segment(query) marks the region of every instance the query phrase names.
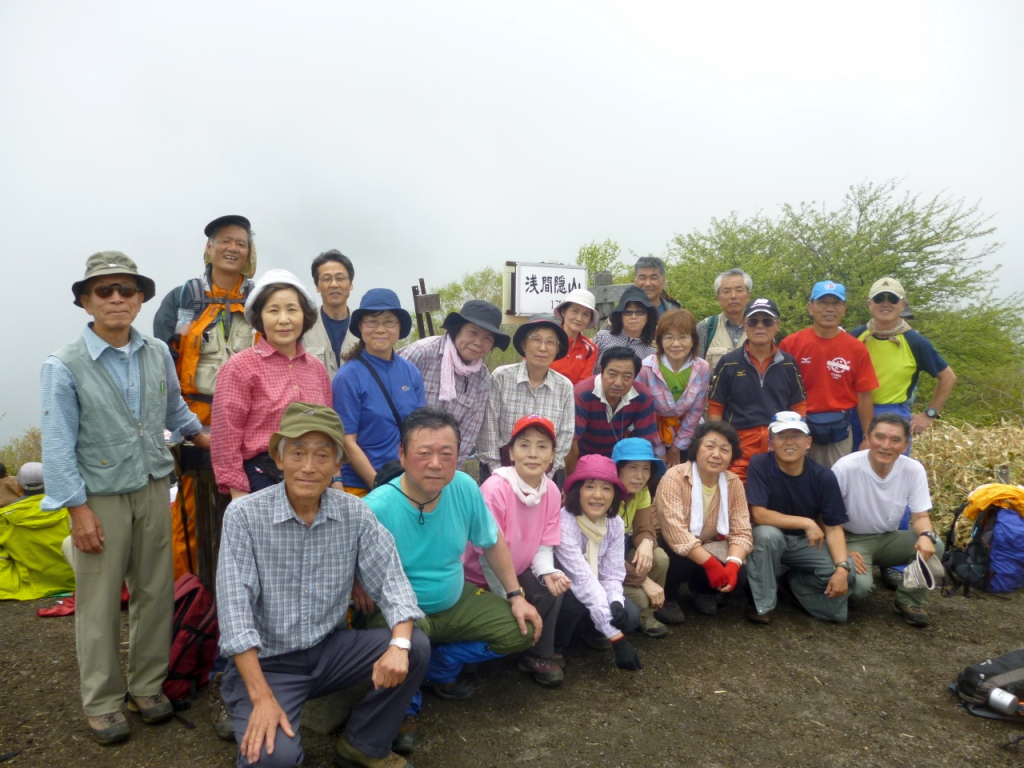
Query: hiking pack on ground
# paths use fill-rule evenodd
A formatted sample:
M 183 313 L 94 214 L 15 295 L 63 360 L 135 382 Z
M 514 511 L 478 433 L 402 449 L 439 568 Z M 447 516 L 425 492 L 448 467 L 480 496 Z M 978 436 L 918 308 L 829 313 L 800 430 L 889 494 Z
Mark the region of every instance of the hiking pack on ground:
M 1010 592 L 1024 586 L 1024 488 L 1005 484 L 986 484 L 978 487 L 955 513 L 952 525 L 947 535 L 943 564 L 954 585 L 948 594 L 952 595 L 963 589 L 965 595 L 969 595 L 971 589 L 993 592 Z
M 1024 724 L 1024 715 L 1018 705 L 1017 714 L 1009 714 L 1003 711 L 998 711 L 989 706 L 992 690 L 999 689 L 1020 698 L 1024 697 L 1024 649 L 1019 649 L 965 668 L 958 676 L 957 680 L 949 689 L 960 698 L 963 706 L 971 713 L 986 718 L 1008 720 Z
M 218 649 L 219 629 L 215 603 L 210 593 L 195 574 L 186 573 L 176 581 L 174 594 L 175 606 L 168 675 L 163 687 L 163 692 L 173 703 L 196 697 L 197 689 L 207 684 Z

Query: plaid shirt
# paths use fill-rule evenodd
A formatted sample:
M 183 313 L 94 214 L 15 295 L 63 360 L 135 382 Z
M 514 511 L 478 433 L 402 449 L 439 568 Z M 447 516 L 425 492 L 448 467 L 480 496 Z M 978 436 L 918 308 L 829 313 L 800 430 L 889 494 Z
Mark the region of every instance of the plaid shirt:
M 464 462 L 473 454 L 481 429 L 488 398 L 491 388 L 491 374 L 483 363 L 477 372 L 468 376 L 456 376 L 457 398 L 453 401 L 439 401 L 439 396 L 445 335 L 419 340 L 399 350 L 398 354 L 418 368 L 423 378 L 426 404 L 433 407 L 440 407 L 455 416 L 460 425 L 461 441 L 457 469 L 462 469 Z
M 221 653 L 229 657 L 257 647 L 261 659 L 312 647 L 337 628 L 345 626 L 354 576 L 379 606 L 389 626 L 424 616 L 401 566 L 393 538 L 362 501 L 346 493 L 329 489 L 321 496 L 319 509 L 310 527 L 298 519 L 287 498 L 285 482 L 231 502 L 224 516 L 217 574 L 217 598 Z
M 556 430 L 556 442 L 553 472 L 564 467 L 564 459 L 571 446 L 575 423 L 575 404 L 572 384 L 563 376 L 549 369 L 544 382 L 535 390 L 531 388 L 525 361 L 499 367 L 492 372 L 492 385 L 477 449 L 477 457 L 493 470 L 501 466 L 500 448 L 509 441 L 516 420 L 528 415 L 540 415 L 552 421 Z
M 594 342 L 598 350 L 595 360 L 593 374 L 600 374 L 600 360 L 606 350 L 617 347 L 626 347 L 632 349 L 641 361 L 657 351 L 653 345 L 645 343 L 639 339 L 635 339 L 624 333 L 613 335 L 610 330 L 600 330 L 595 337 Z
M 643 359 L 637 380 L 646 385 L 654 399 L 657 416 L 680 418 L 680 426 L 675 432 L 672 444 L 683 452 L 688 448 L 694 431 L 700 420 L 706 405 L 708 387 L 710 379 L 710 368 L 706 361 L 698 357 L 691 357 L 691 371 L 690 378 L 681 398 L 676 401 L 660 369 L 659 357 L 655 354 Z M 666 452 L 665 445 L 659 441 L 655 448 L 656 454 L 660 456 Z
M 41 375 L 42 423 L 42 447 L 45 458 L 45 479 L 46 493 L 41 509 L 52 510 L 85 504 L 87 497 L 86 485 L 79 472 L 76 451 L 80 418 L 80 409 L 74 377 L 64 363 L 54 356 L 49 356 L 43 365 Z M 115 388 L 138 420 L 141 414 L 141 375 L 138 352 L 145 345 L 156 344 L 163 347 L 166 372 L 166 429 L 190 435 L 198 433 L 203 426 L 183 401 L 178 379 L 170 353 L 162 342 L 152 340 L 131 327 L 127 355 L 111 346 L 87 326 L 82 333 L 91 358 L 100 363 L 110 376 Z
M 219 489 L 223 493 L 229 493 L 231 488 L 247 492 L 251 489 L 243 465 L 244 461 L 268 450 L 270 436 L 279 429 L 282 414 L 289 404 L 296 401 L 333 406 L 331 386 L 326 369 L 321 361 L 305 352 L 300 344 L 296 358 L 290 360 L 261 338 L 255 346 L 233 355 L 223 366 L 217 376 L 211 422 L 211 459 Z

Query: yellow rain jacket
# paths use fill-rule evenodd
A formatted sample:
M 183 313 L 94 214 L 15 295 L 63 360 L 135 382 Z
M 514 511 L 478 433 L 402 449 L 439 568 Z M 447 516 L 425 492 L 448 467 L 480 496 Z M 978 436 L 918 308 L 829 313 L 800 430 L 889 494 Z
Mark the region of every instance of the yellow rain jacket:
M 54 511 L 43 511 L 39 508 L 44 494 L 29 496 L 0 509 L 0 599 L 31 600 L 62 592 L 74 591 L 75 585 L 74 571 L 61 554 L 62 541 L 70 534 L 69 514 L 66 508 Z

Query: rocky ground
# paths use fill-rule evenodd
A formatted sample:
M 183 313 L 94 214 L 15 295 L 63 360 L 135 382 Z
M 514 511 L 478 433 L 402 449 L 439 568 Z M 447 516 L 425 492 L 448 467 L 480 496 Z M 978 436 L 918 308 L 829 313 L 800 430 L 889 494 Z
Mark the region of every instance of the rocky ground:
M 726 605 L 715 619 L 694 614 L 683 596 L 689 619 L 666 640 L 636 639 L 645 667 L 635 674 L 616 670 L 610 655 L 581 647 L 568 654 L 567 680 L 559 690 L 544 690 L 516 670 L 513 660 L 497 661 L 480 669 L 478 694 L 467 702 L 446 702 L 426 694 L 421 743 L 413 758 L 419 768 L 467 768 L 529 765 L 537 768 L 698 765 L 704 768 L 759 766 L 1024 766 L 1024 744 L 1004 746 L 1024 733 L 1024 725 L 979 719 L 959 708 L 945 689 L 962 667 L 1024 645 L 1024 595 L 944 598 L 935 592 L 929 606 L 934 622 L 926 629 L 911 629 L 891 612 L 892 593 L 881 587 L 845 626 L 825 625 L 786 604 L 778 609 L 774 626 L 764 628 L 746 622 L 740 602 Z M 148 728 L 132 715 L 133 738 L 122 746 L 103 748 L 91 741 L 81 714 L 72 618 L 38 619 L 35 610 L 54 601 L 0 603 L 0 758 L 17 751 L 3 766 L 129 766 L 167 768 L 234 765 L 234 746 L 216 739 L 207 722 L 210 701 L 205 691 L 184 716 L 196 723 L 195 729 L 176 721 Z M 330 766 L 334 738 L 303 731 L 308 766 Z

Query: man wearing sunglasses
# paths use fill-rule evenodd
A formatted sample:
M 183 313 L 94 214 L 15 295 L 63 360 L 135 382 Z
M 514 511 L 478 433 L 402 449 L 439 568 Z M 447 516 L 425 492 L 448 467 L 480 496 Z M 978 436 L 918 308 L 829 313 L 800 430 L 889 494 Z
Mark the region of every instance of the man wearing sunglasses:
M 737 430 L 741 443 L 741 454 L 729 468 L 745 481 L 748 463 L 754 455 L 766 452 L 769 447 L 768 427 L 777 412 L 791 411 L 805 417 L 805 394 L 800 374 L 793 356 L 778 349 L 774 341 L 780 317 L 776 303 L 771 299 L 759 298 L 748 302 L 743 314 L 747 339 L 743 346 L 722 356 L 714 373 L 708 399 L 709 418 L 727 421 Z
M 165 343 L 140 333 L 131 326 L 143 302 L 154 298 L 155 282 L 139 274 L 135 262 L 121 252 L 107 251 L 88 257 L 84 279 L 73 283 L 74 302 L 93 318 L 77 340 L 53 353 L 43 364 L 41 377 L 42 429 L 45 497 L 40 508 L 51 511 L 66 506 L 70 513 L 76 587 L 76 640 L 84 708 L 92 738 L 105 745 L 127 740 L 131 730 L 121 710 L 125 703 L 149 724 L 173 717 L 173 708 L 161 690 L 168 668 L 174 606 L 168 478 L 175 463 L 164 441 L 164 430 L 177 431 L 208 449 L 209 438 L 201 432 L 201 423 L 184 402 L 171 356 Z M 130 593 L 127 698 L 120 663 L 120 597 L 123 580 Z
M 868 350 L 880 385 L 872 393 L 874 414 L 890 412 L 898 414 L 911 423 L 911 438 L 926 431 L 940 414 L 956 382 L 956 374 L 926 337 L 911 328 L 902 314 L 906 308 L 906 293 L 901 283 L 891 276 L 878 279 L 871 287 L 867 304 L 873 318 L 866 324 L 853 329 L 850 333 L 864 343 Z M 938 380 L 927 408 L 921 413 L 911 415 L 911 408 L 922 370 Z M 860 436 L 860 431 L 855 423 L 854 428 L 855 442 Z M 908 440 L 906 454 L 910 453 L 911 441 Z

